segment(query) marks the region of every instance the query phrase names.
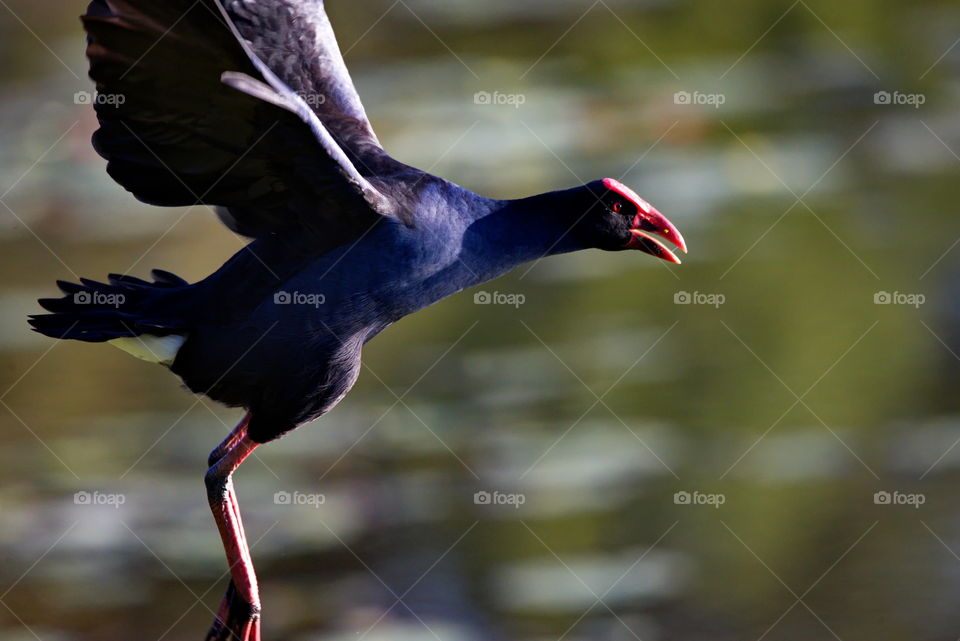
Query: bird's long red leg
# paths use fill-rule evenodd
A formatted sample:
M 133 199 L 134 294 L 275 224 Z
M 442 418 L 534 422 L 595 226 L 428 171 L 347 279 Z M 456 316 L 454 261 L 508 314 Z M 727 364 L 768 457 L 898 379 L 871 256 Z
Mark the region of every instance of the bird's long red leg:
M 220 444 L 210 454 L 208 460 L 208 468 L 213 468 L 245 435 L 252 415 L 248 412 L 240 422 Z M 207 639 L 219 639 L 223 634 L 230 634 L 224 629 L 229 616 L 231 604 L 237 597 L 235 587 L 232 579 L 218 609 L 215 621 Z M 240 514 L 235 492 L 231 486 L 228 490 L 228 500 L 235 519 L 240 523 Z M 245 537 L 242 543 L 246 544 Z
M 248 412 L 234 429 L 230 433 L 220 445 L 211 452 L 208 459 L 208 468 L 212 468 L 224 458 L 237 444 L 242 439 L 247 435 L 247 430 L 252 414 Z M 241 543 L 245 546 L 246 544 L 245 532 L 243 530 L 236 494 L 231 483 L 228 488 L 228 499 L 236 521 L 240 526 Z
M 260 603 L 256 577 L 243 528 L 232 480 L 232 474 L 259 445 L 246 436 L 246 424 L 249 420 L 249 415 L 222 445 L 227 450 L 223 457 L 210 467 L 205 478 L 210 505 L 221 535 L 230 569 L 232 580 L 217 617 L 207 637 L 207 641 L 260 641 Z

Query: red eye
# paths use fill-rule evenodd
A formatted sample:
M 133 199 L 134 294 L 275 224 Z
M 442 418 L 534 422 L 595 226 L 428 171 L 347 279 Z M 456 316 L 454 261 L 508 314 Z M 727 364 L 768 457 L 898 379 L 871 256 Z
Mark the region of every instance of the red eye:
M 622 203 L 618 201 L 613 204 L 612 208 L 615 213 L 620 213 L 622 209 Z

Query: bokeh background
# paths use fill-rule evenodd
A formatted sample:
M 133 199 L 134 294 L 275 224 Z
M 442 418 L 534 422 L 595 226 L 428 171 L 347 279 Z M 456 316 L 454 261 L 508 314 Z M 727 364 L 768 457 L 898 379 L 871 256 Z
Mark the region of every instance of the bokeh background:
M 960 122 L 960 3 L 953 1 L 818 0 L 709 2 L 597 0 L 329 0 L 329 11 L 371 119 L 393 155 L 488 195 L 510 198 L 620 175 L 681 227 L 692 249 L 682 268 L 642 256 L 593 252 L 544 260 L 483 288 L 499 305 L 465 293 L 405 320 L 367 346 L 364 372 L 352 395 L 329 416 L 258 452 L 236 478 L 263 590 L 265 639 L 401 641 L 842 640 L 953 640 L 960 636 L 959 398 Z M 0 9 L 0 434 L 0 637 L 6 641 L 150 641 L 202 639 L 225 586 L 225 564 L 202 484 L 206 455 L 240 416 L 185 393 L 167 372 L 104 346 L 54 342 L 29 332 L 24 318 L 60 279 L 167 268 L 193 280 L 209 274 L 242 245 L 205 210 L 161 210 L 141 205 L 109 180 L 88 142 L 96 121 L 76 92 L 88 92 L 78 2 L 3 0 Z

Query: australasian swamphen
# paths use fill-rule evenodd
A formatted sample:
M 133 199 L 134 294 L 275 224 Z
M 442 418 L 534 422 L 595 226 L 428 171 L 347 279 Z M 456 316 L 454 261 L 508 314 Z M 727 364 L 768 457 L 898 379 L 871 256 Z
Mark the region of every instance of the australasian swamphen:
M 141 358 L 164 364 L 193 391 L 248 413 L 210 457 L 206 481 L 209 500 L 225 547 L 232 580 L 207 640 L 259 640 L 260 600 L 231 475 L 256 448 L 331 410 L 358 380 L 362 345 L 398 319 L 540 257 L 591 248 L 610 250 L 637 249 L 678 264 L 679 260 L 656 235 L 687 251 L 680 233 L 665 217 L 616 179 L 519 200 L 491 200 L 387 156 L 373 131 L 347 71 L 321 0 L 93 0 L 82 20 L 88 35 L 87 56 L 99 96 L 95 103 L 100 127 L 92 139 L 111 176 L 140 200 L 159 206 L 213 205 L 226 227 L 253 240 L 214 274 L 194 284 L 157 269 L 151 282 L 125 275 L 111 275 L 108 282 L 58 283 L 65 297 L 39 301 L 50 314 L 30 317 L 35 330 L 54 338 L 113 343 Z

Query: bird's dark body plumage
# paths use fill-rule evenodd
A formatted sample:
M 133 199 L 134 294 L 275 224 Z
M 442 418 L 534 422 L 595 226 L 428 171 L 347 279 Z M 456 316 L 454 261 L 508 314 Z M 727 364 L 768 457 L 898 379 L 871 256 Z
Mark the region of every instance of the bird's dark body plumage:
M 166 364 L 192 391 L 249 411 L 243 421 L 211 456 L 206 486 L 232 569 L 232 583 L 208 639 L 259 640 L 259 596 L 229 476 L 255 448 L 332 409 L 358 380 L 362 346 L 396 320 L 539 257 L 590 248 L 640 250 L 676 263 L 678 259 L 655 235 L 686 249 L 682 237 L 669 221 L 620 182 L 610 179 L 522 200 L 492 200 L 392 159 L 381 147 L 349 76 L 321 0 L 92 0 L 85 17 L 91 74 L 100 96 L 120 96 L 124 99 L 95 101 L 100 127 L 92 140 L 112 177 L 142 201 L 163 206 L 210 205 L 229 228 L 252 241 L 210 276 L 192 285 L 168 272 L 155 271 L 153 282 L 115 274 L 106 282 L 59 283 L 65 297 L 39 301 L 49 313 L 31 317 L 33 328 L 51 337 L 96 342 L 112 341 L 138 356 Z
M 420 202 L 435 202 L 444 209 L 433 212 L 417 211 L 419 221 L 432 216 L 443 223 L 409 227 L 396 220 L 385 219 L 356 241 L 300 262 L 292 269 L 283 260 L 278 264 L 258 265 L 263 245 L 274 241 L 255 241 L 215 274 L 193 286 L 189 296 L 223 301 L 223 288 L 237 282 L 251 269 L 262 271 L 262 287 L 253 292 L 241 287 L 236 302 L 203 310 L 205 318 L 193 321 L 193 329 L 171 368 L 190 388 L 227 404 L 248 407 L 253 415 L 249 434 L 259 442 L 268 441 L 330 410 L 352 386 L 360 370 L 360 349 L 371 338 L 400 318 L 474 284 L 489 267 L 480 267 L 478 256 L 470 256 L 462 238 L 474 222 L 459 212 L 446 210 L 451 200 L 437 196 Z M 464 204 L 476 198 L 448 183 L 433 183 L 430 190 L 461 191 Z M 267 268 L 284 270 L 285 277 L 271 280 Z M 493 209 L 495 201 L 480 201 L 480 205 Z

